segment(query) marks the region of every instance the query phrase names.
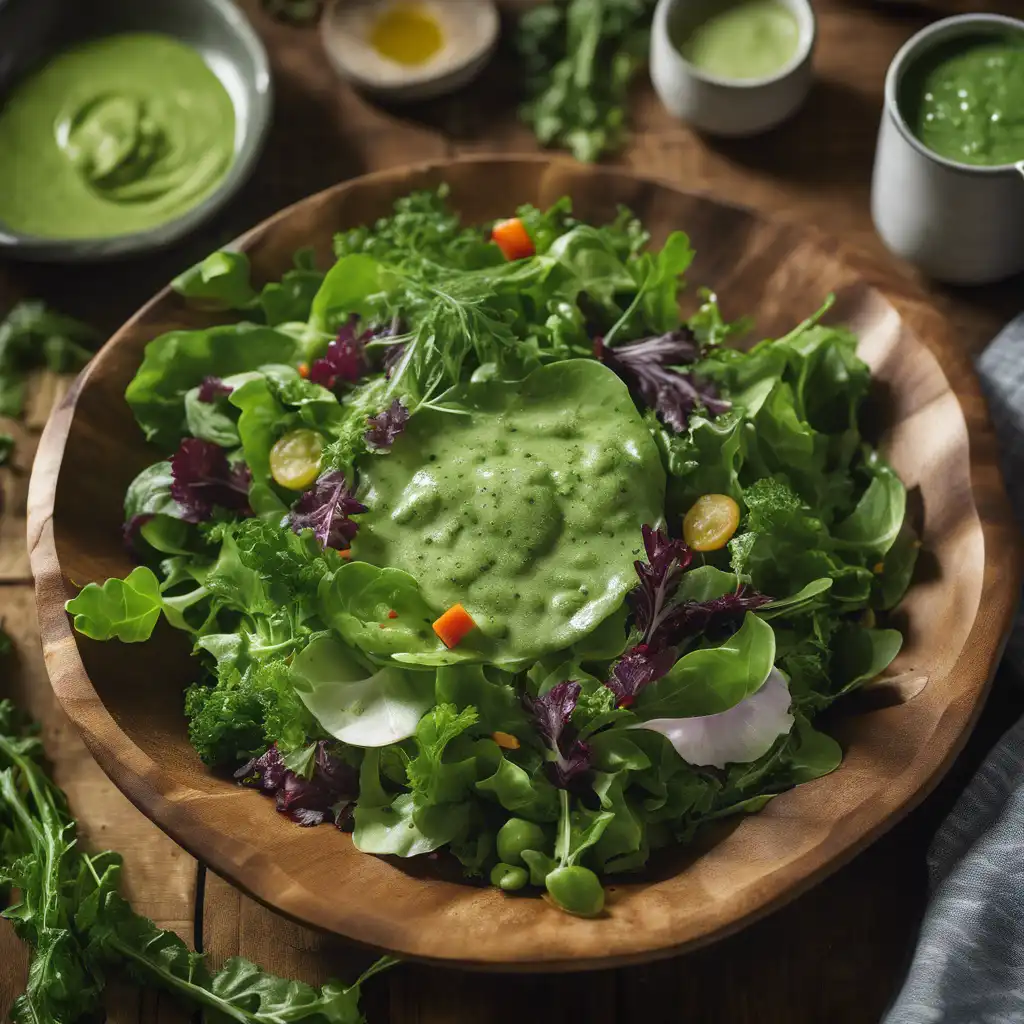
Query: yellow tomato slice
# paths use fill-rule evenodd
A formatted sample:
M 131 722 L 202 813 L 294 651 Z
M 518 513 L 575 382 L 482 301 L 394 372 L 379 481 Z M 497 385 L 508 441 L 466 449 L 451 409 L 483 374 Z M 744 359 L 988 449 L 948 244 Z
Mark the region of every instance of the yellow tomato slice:
M 683 532 L 686 543 L 693 551 L 714 551 L 725 547 L 739 525 L 740 511 L 736 501 L 728 495 L 716 494 L 706 494 L 699 497 L 686 514 L 683 521 Z
M 323 441 L 321 434 L 309 429 L 298 429 L 283 435 L 273 446 L 270 452 L 269 459 L 272 478 L 280 485 L 291 490 L 301 491 L 310 486 L 316 479 L 319 473 Z

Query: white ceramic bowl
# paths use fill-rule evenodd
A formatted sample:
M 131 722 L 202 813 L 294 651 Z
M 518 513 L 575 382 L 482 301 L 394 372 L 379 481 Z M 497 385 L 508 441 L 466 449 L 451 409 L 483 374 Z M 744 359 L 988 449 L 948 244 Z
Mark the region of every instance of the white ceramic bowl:
M 816 22 L 809 0 L 780 0 L 795 16 L 799 30 L 798 48 L 792 59 L 777 72 L 762 78 L 735 80 L 715 76 L 697 68 L 683 57 L 676 43 L 685 28 L 697 23 L 721 6 L 720 0 L 659 0 L 653 20 L 650 67 L 654 87 L 669 112 L 709 134 L 725 136 L 749 136 L 768 130 L 790 117 L 803 104 L 812 82 L 812 59 L 816 36 Z
M 899 51 L 889 67 L 872 183 L 872 213 L 877 232 L 891 251 L 914 264 L 936 279 L 951 283 L 970 285 L 994 282 L 1024 270 L 1024 162 L 999 166 L 973 166 L 948 159 L 929 150 L 915 137 L 899 108 L 899 87 L 908 68 L 935 45 L 959 37 L 986 34 L 1024 34 L 1024 21 L 992 14 L 955 16 L 935 23 L 913 36 Z
M 500 21 L 494 0 L 422 0 L 441 27 L 444 39 L 441 51 L 422 65 L 405 66 L 382 57 L 368 41 L 371 25 L 378 15 L 394 4 L 393 0 L 335 0 L 327 8 L 320 23 L 321 38 L 329 60 L 337 73 L 364 91 L 392 101 L 411 102 L 435 98 L 464 86 L 479 74 L 491 58 L 498 40 Z

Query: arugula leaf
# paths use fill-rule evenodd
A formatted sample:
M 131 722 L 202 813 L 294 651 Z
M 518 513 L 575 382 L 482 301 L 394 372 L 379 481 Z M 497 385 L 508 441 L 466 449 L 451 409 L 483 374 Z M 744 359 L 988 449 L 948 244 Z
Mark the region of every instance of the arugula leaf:
M 11 1010 L 16 1024 L 43 1024 L 74 1020 L 97 1009 L 108 971 L 123 971 L 137 980 L 164 989 L 190 1006 L 242 1024 L 279 1024 L 284 1020 L 314 1024 L 363 1024 L 358 1005 L 361 984 L 397 961 L 384 957 L 351 986 L 329 981 L 321 990 L 276 977 L 239 958 L 230 959 L 219 972 L 211 973 L 202 955 L 189 951 L 179 936 L 136 914 L 118 892 L 122 859 L 115 853 L 86 854 L 79 848 L 65 798 L 42 770 L 42 745 L 8 700 L 0 706 L 0 816 L 6 834 L 0 861 L 0 880 L 17 888 L 21 897 L 3 913 L 33 949 L 27 989 Z

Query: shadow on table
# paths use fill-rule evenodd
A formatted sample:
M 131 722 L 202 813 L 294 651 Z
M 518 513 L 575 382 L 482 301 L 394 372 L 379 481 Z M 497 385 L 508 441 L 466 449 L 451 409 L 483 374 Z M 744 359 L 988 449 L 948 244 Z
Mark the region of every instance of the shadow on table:
M 817 79 L 803 107 L 792 118 L 767 134 L 746 138 L 731 139 L 715 137 L 705 138 L 709 147 L 738 164 L 804 185 L 863 184 L 866 188 L 871 178 L 875 139 L 881 115 L 881 107 L 869 97 L 839 82 L 827 79 Z M 824 125 L 832 125 L 834 130 L 822 131 Z

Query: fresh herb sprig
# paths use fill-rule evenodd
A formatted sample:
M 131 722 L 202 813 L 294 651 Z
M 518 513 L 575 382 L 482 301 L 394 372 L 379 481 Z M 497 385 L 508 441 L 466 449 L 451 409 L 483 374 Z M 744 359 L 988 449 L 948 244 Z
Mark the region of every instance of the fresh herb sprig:
M 515 44 L 524 63 L 529 98 L 522 110 L 522 117 L 531 126 L 542 145 L 567 147 L 580 161 L 591 162 L 618 148 L 625 132 L 628 89 L 635 74 L 646 58 L 653 0 L 560 0 L 533 8 L 521 18 Z
M 319 989 L 269 974 L 247 960 L 232 957 L 219 971 L 211 973 L 202 954 L 192 952 L 174 932 L 162 929 L 136 912 L 118 892 L 122 863 L 117 853 L 88 854 L 79 847 L 65 796 L 45 773 L 42 745 L 34 729 L 8 699 L 0 703 L 0 879 L 13 896 L 3 914 L 33 949 L 26 990 L 11 1008 L 14 1024 L 69 1024 L 97 1010 L 108 973 L 122 971 L 142 983 L 157 986 L 191 1006 L 239 1024 L 271 1024 L 285 1020 L 310 1024 L 360 1024 L 364 1019 L 358 1007 L 361 984 L 396 961 L 385 956 L 350 986 L 332 980 Z

